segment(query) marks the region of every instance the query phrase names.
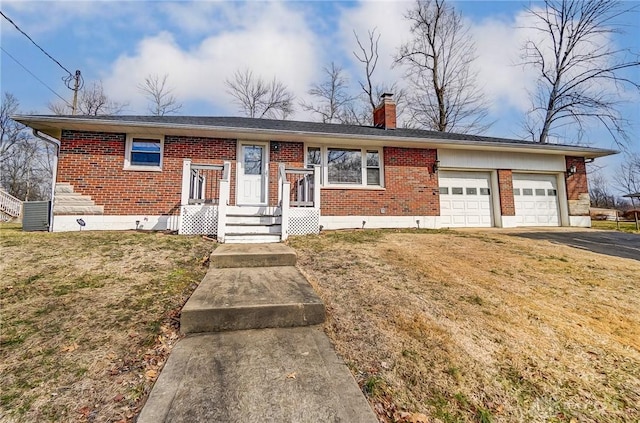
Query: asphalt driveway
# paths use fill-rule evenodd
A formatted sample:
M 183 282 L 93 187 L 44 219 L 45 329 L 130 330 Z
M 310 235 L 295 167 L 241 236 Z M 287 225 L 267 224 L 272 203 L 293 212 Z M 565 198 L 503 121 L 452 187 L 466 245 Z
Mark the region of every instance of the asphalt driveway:
M 602 254 L 637 260 L 640 261 L 640 236 L 628 233 L 611 231 L 592 230 L 594 231 L 578 231 L 574 232 L 566 231 L 549 231 L 513 233 L 510 235 L 532 239 L 546 240 Z

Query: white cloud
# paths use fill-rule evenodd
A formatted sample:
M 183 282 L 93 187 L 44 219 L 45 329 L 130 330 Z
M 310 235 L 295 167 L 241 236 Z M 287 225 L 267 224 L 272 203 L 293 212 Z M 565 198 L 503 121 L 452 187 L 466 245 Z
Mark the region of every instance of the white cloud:
M 354 83 L 364 73 L 362 65 L 353 55 L 353 51 L 360 51 L 354 36 L 354 30 L 365 47 L 368 48 L 368 32 L 376 28 L 380 35 L 379 44 L 379 59 L 374 78 L 377 84 L 391 85 L 395 82 L 400 83 L 403 75 L 402 69 L 398 67 L 393 68 L 394 57 L 400 45 L 409 38 L 409 25 L 404 15 L 413 3 L 405 1 L 366 1 L 360 3 L 355 7 L 342 9 L 341 17 L 339 26 L 340 44 L 350 61 L 354 76 Z
M 522 48 L 525 42 L 532 34 L 532 30 L 524 27 L 524 15 L 520 14 L 511 21 L 491 19 L 487 19 L 471 24 L 470 31 L 476 45 L 477 58 L 474 64 L 478 73 L 478 82 L 482 86 L 486 96 L 490 99 L 491 109 L 494 113 L 500 113 L 512 107 L 522 112 L 526 111 L 530 104 L 527 91 L 535 86 L 536 73 L 530 68 L 525 68 L 520 65 L 521 61 Z
M 219 4 L 220 10 L 235 25 L 214 30 L 214 34 L 206 37 L 194 45 L 185 47 L 178 43 L 175 36 L 167 31 L 154 36 L 146 38 L 139 42 L 133 55 L 120 56 L 113 64 L 107 75 L 103 78 L 105 87 L 114 99 L 129 102 L 134 112 L 145 112 L 145 100 L 135 87 L 149 74 L 169 74 L 169 83 L 175 88 L 174 93 L 181 102 L 198 101 L 209 103 L 221 113 L 235 113 L 237 107 L 226 92 L 225 79 L 230 78 L 236 69 L 249 68 L 258 76 L 267 79 L 276 77 L 283 82 L 299 97 L 303 97 L 316 74 L 319 66 L 317 62 L 319 46 L 314 35 L 307 26 L 304 13 L 286 7 L 284 3 L 250 3 L 239 5 Z M 196 2 L 196 10 L 203 10 Z M 203 109 L 204 114 L 212 112 Z M 191 21 L 185 21 L 185 25 L 189 25 Z M 183 10 L 182 18 L 187 16 Z

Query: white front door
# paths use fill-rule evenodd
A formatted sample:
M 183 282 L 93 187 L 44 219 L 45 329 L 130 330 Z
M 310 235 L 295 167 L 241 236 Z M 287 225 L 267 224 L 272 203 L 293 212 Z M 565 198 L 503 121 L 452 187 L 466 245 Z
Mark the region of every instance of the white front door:
M 250 142 L 240 142 L 238 151 L 237 182 L 237 205 L 267 205 L 268 143 Z

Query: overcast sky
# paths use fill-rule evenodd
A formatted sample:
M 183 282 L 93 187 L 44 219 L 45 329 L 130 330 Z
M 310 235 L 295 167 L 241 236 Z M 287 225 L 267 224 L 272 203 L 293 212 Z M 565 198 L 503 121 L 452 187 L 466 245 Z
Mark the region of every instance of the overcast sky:
M 333 61 L 345 68 L 355 90 L 361 69 L 352 52 L 356 47 L 353 30 L 366 39 L 367 30 L 376 27 L 380 33 L 380 64 L 375 78 L 377 82 L 390 84 L 401 79 L 403 69 L 391 66 L 398 46 L 408 38 L 408 25 L 403 16 L 412 3 L 403 1 L 330 2 L 326 1 L 295 2 L 291 1 L 264 2 L 200 1 L 190 2 L 160 1 L 3 1 L 1 9 L 41 46 L 71 72 L 80 69 L 86 82 L 101 80 L 108 95 L 115 100 L 128 103 L 125 114 L 146 114 L 147 102 L 137 87 L 148 74 L 169 75 L 168 80 L 183 107 L 180 114 L 201 115 L 236 115 L 240 112 L 226 91 L 224 82 L 237 69 L 247 68 L 266 79 L 275 77 L 287 84 L 299 100 L 308 99 L 309 86 L 322 78 L 322 67 Z M 468 22 L 476 44 L 478 58 L 475 64 L 482 87 L 491 104 L 490 119 L 496 122 L 486 135 L 515 138 L 521 136 L 520 124 L 529 104 L 526 88 L 532 88 L 535 74 L 518 65 L 523 42 L 531 35 L 526 27 L 525 7 L 537 4 L 526 1 L 451 1 Z M 60 100 L 56 94 L 71 101 L 72 93 L 61 80 L 67 73 L 34 46 L 3 18 L 1 24 L 1 89 L 18 97 L 23 112 L 50 113 L 46 103 Z M 619 21 L 627 33 L 610 41 L 616 45 L 640 51 L 640 24 L 638 12 Z M 623 113 L 634 122 L 631 135 L 635 151 L 640 151 L 640 95 L 629 92 L 622 95 L 631 101 Z M 594 126 L 583 140 L 596 147 L 616 148 L 605 132 Z M 304 120 L 313 118 L 299 108 L 292 118 Z M 616 165 L 616 158 L 601 161 L 611 169 Z M 571 142 L 572 134 L 566 133 L 567 143 Z M 634 78 L 640 80 L 637 68 Z

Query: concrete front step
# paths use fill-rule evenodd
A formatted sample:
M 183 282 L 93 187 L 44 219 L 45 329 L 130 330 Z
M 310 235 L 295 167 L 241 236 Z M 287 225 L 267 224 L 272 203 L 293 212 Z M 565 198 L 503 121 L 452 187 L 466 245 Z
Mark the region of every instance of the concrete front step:
M 262 225 L 266 225 L 281 224 L 281 216 L 267 215 L 259 215 L 227 214 L 226 219 L 227 225 L 244 224 Z
M 210 257 L 211 266 L 219 268 L 244 267 L 294 266 L 297 261 L 297 255 L 293 249 L 283 244 L 269 244 L 263 245 L 259 244 L 251 245 L 235 245 L 223 244 L 214 250 Z
M 281 234 L 262 234 L 240 233 L 227 233 L 225 236 L 225 243 L 232 244 L 272 244 L 281 242 Z
M 302 274 L 293 266 L 273 267 L 223 268 L 210 268 L 203 280 L 182 309 L 181 320 L 181 331 L 187 334 L 196 333 L 265 328 L 302 326 L 321 324 L 325 317 L 324 305 Z
M 335 354 L 326 336 L 316 327 L 271 329 L 229 332 L 192 336 L 183 339 L 174 347 L 162 372 L 155 384 L 137 422 L 142 423 L 218 422 L 223 423 L 272 422 L 325 422 L 376 423 L 378 420 L 346 366 Z
M 267 235 L 271 234 L 274 235 L 281 235 L 281 224 L 271 224 L 267 225 L 263 224 L 239 223 L 231 224 L 227 223 L 226 228 L 226 234 L 244 234 Z

